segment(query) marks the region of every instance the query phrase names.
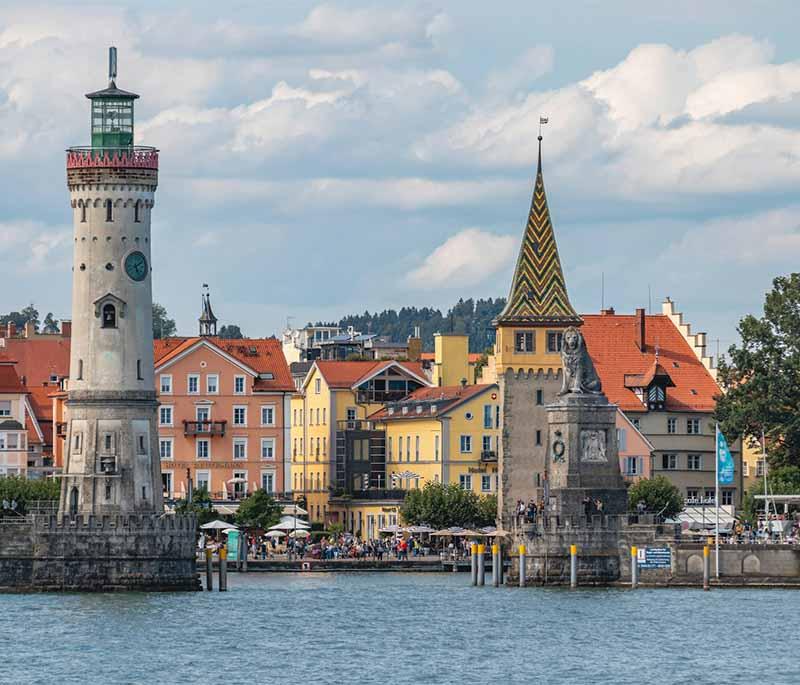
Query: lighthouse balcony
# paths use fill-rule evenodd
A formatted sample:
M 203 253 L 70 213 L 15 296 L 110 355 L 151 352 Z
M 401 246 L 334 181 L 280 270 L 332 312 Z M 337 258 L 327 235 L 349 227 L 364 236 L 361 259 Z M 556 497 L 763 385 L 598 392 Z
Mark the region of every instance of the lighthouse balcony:
M 227 421 L 223 420 L 218 421 L 204 420 L 184 420 L 184 436 L 207 436 L 211 437 L 218 436 L 223 437 L 225 434 Z
M 66 161 L 68 169 L 101 168 L 115 168 L 158 169 L 158 148 L 143 146 L 129 146 L 101 147 L 85 146 L 68 148 L 66 152 L 67 156 Z

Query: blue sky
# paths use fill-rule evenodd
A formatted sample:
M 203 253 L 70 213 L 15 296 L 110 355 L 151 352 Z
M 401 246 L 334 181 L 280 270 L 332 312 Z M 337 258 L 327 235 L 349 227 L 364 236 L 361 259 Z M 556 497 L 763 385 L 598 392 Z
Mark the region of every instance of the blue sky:
M 581 313 L 599 310 L 601 278 L 605 278 L 605 303 L 625 312 L 671 296 L 692 324 L 728 346 L 740 316 L 759 309 L 773 276 L 797 269 L 800 262 L 800 51 L 794 34 L 800 15 L 795 2 L 757 3 L 677 0 L 662 10 L 640 2 L 307 2 L 52 2 L 44 4 L 6 0 L 0 22 L 0 266 L 5 276 L 0 311 L 35 303 L 42 311 L 69 316 L 70 228 L 62 149 L 88 142 L 88 102 L 82 94 L 104 86 L 107 45 L 119 47 L 119 86 L 142 94 L 137 104 L 137 139 L 162 150 L 160 181 L 153 224 L 154 294 L 187 334 L 195 331 L 201 283 L 210 283 L 216 313 L 254 337 L 279 333 L 290 315 L 296 323 L 403 305 L 447 306 L 461 297 L 506 295 L 530 199 L 539 115 L 551 118 L 544 132 L 545 181 L 571 298 Z

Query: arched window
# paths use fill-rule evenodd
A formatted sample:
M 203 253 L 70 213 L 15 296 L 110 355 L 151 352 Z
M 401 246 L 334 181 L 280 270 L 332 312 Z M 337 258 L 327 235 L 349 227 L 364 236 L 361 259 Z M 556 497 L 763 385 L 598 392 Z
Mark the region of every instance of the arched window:
M 134 222 L 139 223 L 140 221 L 140 200 L 139 201 L 138 199 L 134 205 Z
M 71 515 L 76 515 L 78 510 L 78 503 L 79 493 L 77 487 L 72 486 L 69 498 L 69 510 Z
M 116 328 L 116 310 L 113 304 L 108 303 L 103 306 L 102 311 L 102 328 Z
M 81 222 L 84 223 L 86 222 L 86 205 L 85 203 L 81 201 L 80 203 L 81 213 Z
M 113 222 L 113 217 L 112 202 L 109 198 L 105 201 L 106 213 L 106 222 Z

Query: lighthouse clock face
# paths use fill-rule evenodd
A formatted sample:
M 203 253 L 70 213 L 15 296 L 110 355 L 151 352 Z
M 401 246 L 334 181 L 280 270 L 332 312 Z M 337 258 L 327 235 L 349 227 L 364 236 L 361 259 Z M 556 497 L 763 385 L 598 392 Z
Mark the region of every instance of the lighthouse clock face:
M 145 256 L 142 252 L 136 251 L 131 253 L 125 258 L 124 267 L 127 274 L 131 279 L 138 282 L 142 281 L 146 278 L 148 271 L 148 264 Z

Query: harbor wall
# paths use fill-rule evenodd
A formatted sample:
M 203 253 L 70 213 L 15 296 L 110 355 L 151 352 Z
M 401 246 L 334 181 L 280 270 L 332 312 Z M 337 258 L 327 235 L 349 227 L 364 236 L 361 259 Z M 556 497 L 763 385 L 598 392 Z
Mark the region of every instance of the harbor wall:
M 35 516 L 16 522 L 0 521 L 0 592 L 59 591 L 105 591 L 128 590 L 159 591 L 196 590 L 200 588 L 195 559 L 196 522 L 194 516 L 143 516 L 67 517 Z

